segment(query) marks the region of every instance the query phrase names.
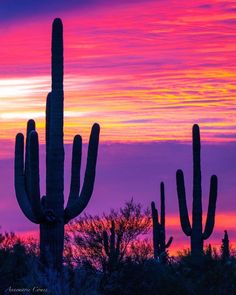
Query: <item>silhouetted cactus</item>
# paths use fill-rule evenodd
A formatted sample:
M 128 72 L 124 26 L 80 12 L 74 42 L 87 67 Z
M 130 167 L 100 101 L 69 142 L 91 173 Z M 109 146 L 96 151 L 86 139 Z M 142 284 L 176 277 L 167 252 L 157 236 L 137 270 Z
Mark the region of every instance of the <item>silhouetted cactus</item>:
M 87 205 L 92 195 L 94 184 L 99 138 L 99 124 L 94 124 L 91 132 L 88 149 L 88 156 L 83 186 L 80 193 L 80 174 L 82 150 L 82 139 L 79 134 L 74 137 L 72 157 L 71 180 L 69 199 L 66 207 L 64 211 L 64 154 L 63 131 L 63 103 L 64 99 L 63 86 L 63 26 L 60 19 L 55 19 L 53 23 L 52 32 L 52 91 L 47 95 L 46 112 L 46 196 L 40 197 L 39 172 L 39 152 L 38 135 L 35 129 L 35 121 L 29 120 L 27 126 L 27 131 L 25 155 L 25 165 L 24 162 L 24 136 L 20 133 L 16 135 L 15 154 L 15 186 L 16 196 L 21 209 L 27 218 L 31 221 L 40 225 L 40 253 L 42 261 L 45 263 L 51 262 L 54 266 L 59 268 L 62 264 L 62 257 L 64 242 L 64 224 L 71 220 L 83 211 Z
M 116 236 L 115 229 L 115 223 L 113 219 L 111 223 L 110 234 L 110 238 L 108 235 L 107 231 L 103 231 L 103 235 L 104 249 L 106 254 L 108 258 L 107 268 L 109 272 L 110 272 L 116 269 L 120 260 L 120 256 L 121 254 L 120 249 L 122 237 L 122 231 L 120 231 Z
M 229 239 L 228 234 L 226 229 L 224 232 L 224 238 L 222 240 L 221 250 L 221 254 L 222 260 L 226 261 L 227 260 L 229 259 L 230 255 L 229 243 Z
M 201 167 L 200 152 L 201 148 L 200 141 L 200 133 L 199 126 L 195 124 L 192 131 L 193 147 L 193 195 L 192 218 L 192 227 L 190 224 L 187 207 L 186 198 L 183 170 L 178 170 L 176 174 L 177 183 L 177 187 L 179 206 L 181 226 L 183 231 L 186 235 L 191 237 L 191 253 L 193 257 L 198 259 L 202 256 L 203 252 L 203 241 L 209 238 L 212 233 L 214 227 L 215 217 L 215 212 L 217 196 L 217 176 L 213 175 L 211 179 L 209 201 L 207 217 L 205 228 L 204 232 L 202 232 L 202 199 L 201 176 Z
M 158 212 L 153 201 L 151 204 L 152 213 L 153 229 L 153 241 L 154 255 L 154 259 L 158 259 L 162 262 L 165 262 L 166 253 L 166 249 L 171 245 L 173 238 L 171 236 L 166 244 L 165 220 L 165 197 L 164 184 L 165 183 L 161 182 L 160 189 L 161 196 L 160 198 L 161 208 L 161 212 L 160 221 L 159 223 Z

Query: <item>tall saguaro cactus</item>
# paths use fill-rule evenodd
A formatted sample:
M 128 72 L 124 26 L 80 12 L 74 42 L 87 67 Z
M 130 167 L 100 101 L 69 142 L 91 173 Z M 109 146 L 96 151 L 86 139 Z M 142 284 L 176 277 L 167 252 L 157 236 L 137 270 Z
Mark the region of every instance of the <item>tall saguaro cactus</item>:
M 203 251 L 203 241 L 209 238 L 213 231 L 215 220 L 215 213 L 217 197 L 217 187 L 218 185 L 217 176 L 213 175 L 210 182 L 210 187 L 209 202 L 206 223 L 205 228 L 203 233 L 202 228 L 202 198 L 201 175 L 201 164 L 200 153 L 201 149 L 200 138 L 200 131 L 199 126 L 195 124 L 192 131 L 193 155 L 193 193 L 192 216 L 192 227 L 190 224 L 186 200 L 185 186 L 184 179 L 184 175 L 182 170 L 178 170 L 176 174 L 177 186 L 181 226 L 183 231 L 186 235 L 191 237 L 191 253 L 193 257 L 197 259 L 201 258 Z
M 98 124 L 93 125 L 89 141 L 87 162 L 83 185 L 80 191 L 80 174 L 82 151 L 82 139 L 79 134 L 74 137 L 72 156 L 71 179 L 70 192 L 66 208 L 64 210 L 64 154 L 63 131 L 63 103 L 64 99 L 63 86 L 63 26 L 60 19 L 55 19 L 53 23 L 52 32 L 52 91 L 47 95 L 46 110 L 46 195 L 41 198 L 40 194 L 39 171 L 39 150 L 38 135 L 35 129 L 35 122 L 32 120 L 28 120 L 25 153 L 25 160 L 24 157 L 24 134 L 18 133 L 16 137 L 15 152 L 15 189 L 17 200 L 23 212 L 28 219 L 33 222 L 40 225 L 40 250 L 41 260 L 46 264 L 50 262 L 55 267 L 60 268 L 62 264 L 62 256 L 64 244 L 64 224 L 71 220 L 83 211 L 87 205 L 91 197 L 94 185 L 97 156 L 99 140 L 99 132 L 100 128 Z
M 165 220 L 165 195 L 164 184 L 165 183 L 161 182 L 160 189 L 161 196 L 160 198 L 161 208 L 161 212 L 160 221 L 159 223 L 158 211 L 155 206 L 154 202 L 151 203 L 152 214 L 153 230 L 153 241 L 154 255 L 154 259 L 159 259 L 163 261 L 164 263 L 165 259 L 166 249 L 170 247 L 171 243 L 172 243 L 173 237 L 170 237 L 167 243 L 166 242 Z

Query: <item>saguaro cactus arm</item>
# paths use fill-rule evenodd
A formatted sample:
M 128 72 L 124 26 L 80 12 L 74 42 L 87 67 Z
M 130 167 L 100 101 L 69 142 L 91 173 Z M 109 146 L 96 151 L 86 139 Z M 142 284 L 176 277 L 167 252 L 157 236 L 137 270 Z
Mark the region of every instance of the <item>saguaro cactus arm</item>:
M 30 169 L 29 167 L 30 173 L 30 187 L 29 194 L 32 206 L 32 210 L 37 220 L 43 220 L 44 216 L 43 212 L 41 208 L 40 189 L 39 165 L 39 150 L 38 135 L 36 131 L 31 131 L 30 135 L 29 136 L 29 157 Z
M 165 246 L 165 248 L 169 248 L 173 240 L 173 237 L 171 236 Z
M 100 127 L 99 125 L 95 123 L 92 128 L 89 142 L 88 151 L 87 162 L 85 174 L 84 181 L 80 197 L 84 201 L 84 205 L 86 206 L 90 198 L 93 191 L 94 184 L 96 171 L 97 156 L 98 150 L 99 139 Z
M 186 200 L 185 186 L 184 181 L 184 175 L 182 170 L 178 170 L 176 174 L 177 188 L 178 199 L 179 205 L 180 216 L 181 226 L 184 233 L 188 236 L 192 235 L 191 234 L 191 226 L 190 224 L 188 212 Z
M 74 197 L 74 196 L 70 198 L 65 210 L 65 214 L 64 218 L 66 223 L 70 220 L 75 217 L 83 211 L 87 205 L 91 197 L 93 190 L 95 178 L 96 166 L 98 149 L 100 128 L 98 124 L 94 124 L 91 132 L 88 149 L 87 163 L 86 168 L 83 186 L 80 195 L 75 198 Z M 76 178 L 78 179 L 78 174 Z M 78 186 L 77 189 L 78 191 Z
M 212 233 L 214 228 L 215 218 L 215 214 L 217 197 L 218 183 L 217 176 L 215 175 L 214 174 L 211 178 L 210 189 L 209 200 L 207 218 L 205 228 L 203 235 L 203 239 L 208 239 Z
M 38 134 L 34 131 L 35 127 L 35 124 L 33 120 L 30 120 L 27 125 L 27 139 L 26 141 L 28 146 L 26 150 L 26 157 L 27 163 L 25 163 L 25 171 L 24 168 L 24 138 L 23 134 L 19 133 L 16 137 L 15 152 L 15 187 L 17 199 L 21 209 L 27 218 L 31 221 L 37 224 L 41 222 L 44 217 L 41 208 L 40 201 L 39 178 L 39 171 L 38 148 Z
M 35 223 L 39 223 L 39 222 L 34 215 L 32 210 L 30 201 L 25 189 L 25 184 L 24 163 L 24 138 L 23 134 L 19 133 L 18 133 L 16 137 L 15 150 L 15 162 L 14 166 L 15 166 L 14 170 L 15 175 L 14 180 L 15 178 L 15 188 L 17 200 L 20 207 L 25 216 L 32 222 Z
M 47 96 L 46 103 L 46 155 L 48 154 L 49 142 L 50 136 L 49 138 L 50 122 L 50 102 L 51 92 L 49 92 Z
M 25 170 L 24 175 L 25 173 L 25 189 L 27 194 L 29 194 L 30 188 L 30 158 L 29 153 L 30 135 L 31 131 L 35 131 L 35 121 L 31 119 L 27 122 L 26 138 L 25 155 Z M 31 198 L 29 195 L 29 199 L 31 203 Z
M 160 254 L 160 240 L 159 242 L 160 236 L 160 227 L 158 215 L 158 212 L 155 206 L 155 204 L 153 201 L 151 204 L 152 215 L 153 229 L 153 244 L 154 254 L 154 258 L 157 259 L 159 254 Z
M 162 227 L 165 228 L 165 191 L 164 184 L 162 181 L 160 187 L 161 199 L 161 203 L 160 201 L 161 205 L 160 220 L 160 222 Z
M 80 190 L 80 172 L 81 168 L 82 150 L 82 139 L 80 135 L 76 135 L 74 138 L 73 144 L 72 155 L 71 175 L 70 193 L 67 205 L 69 208 L 79 196 Z

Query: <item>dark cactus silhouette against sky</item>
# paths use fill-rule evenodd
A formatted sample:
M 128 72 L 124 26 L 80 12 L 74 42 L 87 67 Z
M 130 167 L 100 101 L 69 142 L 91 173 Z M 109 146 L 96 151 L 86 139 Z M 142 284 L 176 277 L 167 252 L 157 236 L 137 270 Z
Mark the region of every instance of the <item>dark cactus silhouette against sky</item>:
M 52 20 L 57 17 L 62 18 L 64 26 L 65 88 L 64 121 L 65 164 L 64 169 L 65 203 L 69 195 L 72 145 L 74 134 L 81 134 L 84 139 L 83 151 L 86 156 L 89 134 L 93 122 L 99 122 L 102 127 L 100 154 L 98 161 L 96 185 L 92 199 L 85 210 L 92 213 L 107 211 L 112 207 L 119 207 L 132 197 L 146 206 L 158 197 L 160 181 L 165 181 L 166 188 L 166 231 L 175 239 L 170 251 L 189 245 L 188 240 L 180 229 L 175 173 L 180 168 L 184 170 L 188 208 L 192 202 L 192 178 L 191 129 L 193 124 L 199 124 L 201 130 L 202 154 L 202 192 L 203 212 L 207 212 L 210 176 L 215 173 L 219 179 L 219 188 L 215 229 L 208 241 L 213 245 L 220 245 L 223 230 L 228 229 L 231 241 L 236 244 L 236 203 L 235 199 L 236 151 L 236 101 L 235 74 L 236 70 L 235 9 L 233 1 L 180 1 L 119 1 L 115 3 L 105 0 L 74 1 L 38 1 L 22 0 L 20 7 L 17 2 L 3 0 L 0 12 L 1 20 L 0 37 L 3 45 L 0 49 L 0 158 L 0 197 L 0 224 L 3 229 L 25 233 L 38 230 L 36 226 L 28 222 L 19 209 L 15 199 L 13 173 L 14 139 L 17 132 L 25 133 L 26 121 L 32 118 L 36 120 L 40 146 L 39 151 L 41 187 L 42 196 L 47 191 L 46 183 L 45 106 L 45 99 L 50 89 L 50 33 Z M 82 169 L 86 165 L 82 159 Z
M 80 190 L 80 175 L 82 151 L 82 139 L 80 135 L 76 135 L 74 138 L 72 159 L 70 192 L 66 208 L 64 209 L 64 154 L 63 131 L 63 110 L 64 102 L 63 79 L 63 26 L 61 20 L 57 18 L 54 20 L 52 28 L 52 57 L 51 62 L 52 70 L 52 88 L 47 97 L 46 108 L 46 195 L 41 198 L 40 194 L 39 171 L 39 150 L 38 135 L 35 129 L 35 121 L 29 120 L 27 126 L 25 161 L 24 166 L 24 137 L 22 133 L 18 133 L 16 137 L 15 154 L 15 188 L 17 200 L 23 212 L 28 219 L 33 222 L 40 225 L 40 253 L 41 259 L 44 264 L 52 263 L 55 267 L 60 268 L 62 265 L 62 259 L 64 240 L 64 225 L 77 216 L 85 209 L 91 197 L 93 190 L 95 178 L 98 149 L 99 133 L 100 128 L 98 124 L 93 124 L 89 144 L 87 161 L 84 182 Z
M 168 249 L 172 243 L 173 237 L 169 238 L 167 243 L 166 244 L 166 239 L 165 218 L 165 189 L 164 184 L 165 183 L 161 182 L 160 187 L 160 212 L 156 207 L 155 202 L 151 203 L 152 216 L 153 232 L 153 242 L 154 254 L 154 258 L 160 260 L 160 262 L 165 262 L 165 254 Z
M 202 255 L 203 251 L 203 242 L 208 239 L 211 235 L 213 231 L 215 222 L 215 217 L 217 196 L 218 186 L 218 180 L 216 175 L 212 175 L 211 177 L 209 195 L 209 201 L 206 222 L 206 224 L 203 231 L 202 218 L 203 214 L 202 207 L 202 187 L 201 164 L 201 150 L 200 131 L 199 127 L 196 123 L 192 129 L 192 138 L 193 162 L 193 190 L 192 213 L 192 223 L 190 224 L 189 216 L 186 199 L 185 183 L 184 178 L 184 174 L 182 170 L 178 170 L 176 173 L 177 190 L 178 196 L 180 217 L 181 221 L 181 226 L 183 231 L 186 235 L 191 237 L 191 253 L 195 260 L 199 261 Z

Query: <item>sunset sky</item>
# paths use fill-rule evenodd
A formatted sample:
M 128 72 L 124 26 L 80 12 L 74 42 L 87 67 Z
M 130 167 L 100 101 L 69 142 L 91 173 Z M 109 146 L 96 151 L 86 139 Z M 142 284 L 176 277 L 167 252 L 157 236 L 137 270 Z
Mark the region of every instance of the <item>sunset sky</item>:
M 24 132 L 27 119 L 34 118 L 37 124 L 41 145 L 41 177 L 42 193 L 45 188 L 45 154 L 44 139 L 45 101 L 51 85 L 50 70 L 51 25 L 54 17 L 60 17 L 64 23 L 65 95 L 65 196 L 67 196 L 70 173 L 71 143 L 75 134 L 81 134 L 85 143 L 84 160 L 86 156 L 86 145 L 92 123 L 97 122 L 101 125 L 101 141 L 94 194 L 86 212 L 99 213 L 124 205 L 124 201 L 132 198 L 148 207 L 153 199 L 159 202 L 159 182 L 164 181 L 166 186 L 167 236 L 174 235 L 173 247 L 180 249 L 189 244 L 179 226 L 179 222 L 175 175 L 176 170 L 180 168 L 185 171 L 189 213 L 192 209 L 192 169 L 191 130 L 193 123 L 198 123 L 201 129 L 202 147 L 203 203 L 205 212 L 207 211 L 210 176 L 215 173 L 219 179 L 219 190 L 215 233 L 209 240 L 214 245 L 220 244 L 224 229 L 228 229 L 232 244 L 236 248 L 236 46 L 236 2 L 226 0 L 193 1 L 161 0 L 120 0 L 112 3 L 106 0 L 35 1 L 31 0 L 2 0 L 0 6 L 0 162 L 0 224 L 3 230 L 11 230 L 22 233 L 37 230 L 37 226 L 33 225 L 23 216 L 15 198 L 13 172 L 14 139 L 17 132 Z

